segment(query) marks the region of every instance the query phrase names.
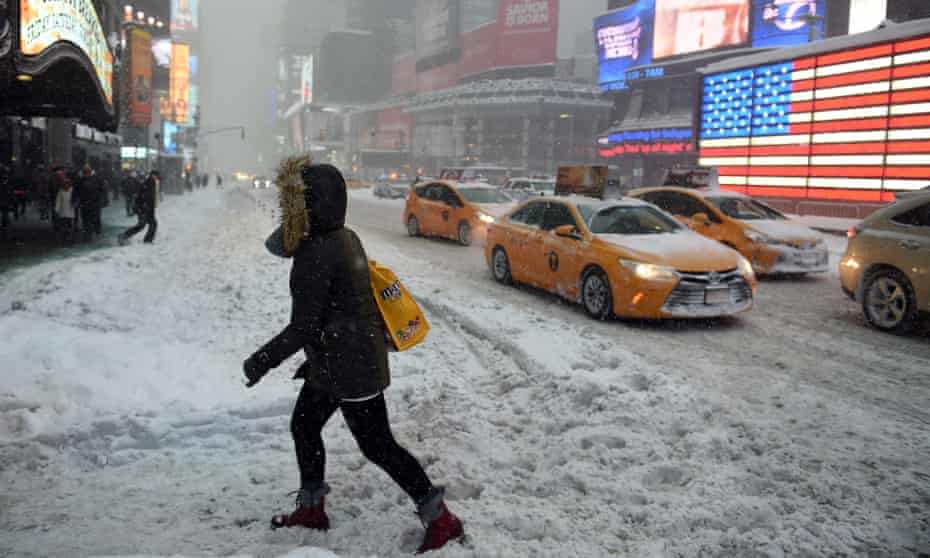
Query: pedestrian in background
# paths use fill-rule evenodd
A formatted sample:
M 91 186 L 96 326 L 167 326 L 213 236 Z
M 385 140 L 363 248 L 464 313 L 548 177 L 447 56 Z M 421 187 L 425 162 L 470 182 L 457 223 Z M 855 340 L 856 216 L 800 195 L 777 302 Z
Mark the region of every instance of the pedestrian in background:
M 51 176 L 45 166 L 40 164 L 33 174 L 33 190 L 34 200 L 38 208 L 41 220 L 46 220 L 50 218 L 50 208 L 52 201 L 50 196 L 51 182 Z
M 10 169 L 4 165 L 0 164 L 0 238 L 7 239 L 7 232 L 10 222 L 10 218 L 9 214 L 13 209 L 13 199 Z
M 137 171 L 129 171 L 127 170 L 121 182 L 121 189 L 125 204 L 126 217 L 134 215 L 134 209 L 135 199 L 140 187 L 140 179 Z
M 88 163 L 83 168 L 77 193 L 77 202 L 80 208 L 83 231 L 85 241 L 89 242 L 95 237 L 100 235 L 102 231 L 101 214 L 107 192 L 101 179 Z
M 130 238 L 148 226 L 144 239 L 144 243 L 153 243 L 157 229 L 156 210 L 158 205 L 160 185 L 160 176 L 158 172 L 153 170 L 138 192 L 135 201 L 134 210 L 139 220 L 137 224 L 118 236 L 119 245 L 126 245 Z
M 57 217 L 56 222 L 62 240 L 68 241 L 72 241 L 75 228 L 76 213 L 73 184 L 63 171 L 59 171 L 56 175 L 56 179 L 58 183 L 58 188 L 54 210 Z

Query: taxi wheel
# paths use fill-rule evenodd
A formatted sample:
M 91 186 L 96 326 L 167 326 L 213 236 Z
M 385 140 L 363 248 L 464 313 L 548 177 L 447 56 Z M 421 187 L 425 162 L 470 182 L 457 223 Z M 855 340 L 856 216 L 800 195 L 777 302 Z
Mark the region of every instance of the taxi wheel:
M 407 224 L 407 229 L 408 235 L 412 237 L 416 237 L 420 235 L 420 229 L 418 220 L 415 215 L 411 215 L 408 219 Z
M 496 281 L 503 284 L 508 285 L 512 283 L 512 279 L 511 270 L 508 256 L 502 247 L 496 247 L 493 252 L 492 259 L 492 273 Z
M 864 313 L 867 320 L 873 327 L 886 332 L 905 332 L 914 324 L 917 313 L 916 301 L 909 281 L 902 273 L 895 269 L 886 268 L 870 273 L 864 280 L 862 303 Z
M 612 314 L 612 292 L 608 277 L 602 270 L 595 268 L 588 271 L 584 276 L 582 283 L 582 301 L 585 311 L 593 318 L 599 320 L 605 320 Z
M 471 227 L 467 222 L 463 222 L 458 225 L 457 231 L 457 235 L 456 239 L 459 244 L 463 246 L 467 246 L 471 245 L 472 240 Z

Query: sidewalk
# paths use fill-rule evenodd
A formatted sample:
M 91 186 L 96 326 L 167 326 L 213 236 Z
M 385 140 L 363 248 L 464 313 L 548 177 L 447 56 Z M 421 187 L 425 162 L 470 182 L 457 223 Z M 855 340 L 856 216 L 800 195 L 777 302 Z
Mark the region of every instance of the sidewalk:
M 113 200 L 102 212 L 102 232 L 99 238 L 90 242 L 79 241 L 80 235 L 76 235 L 77 239 L 69 243 L 61 240 L 53 230 L 49 221 L 40 220 L 38 208 L 31 205 L 19 220 L 12 220 L 7 231 L 7 240 L 0 239 L 0 275 L 17 268 L 33 265 L 51 259 L 58 259 L 76 256 L 105 247 L 114 245 L 116 236 L 123 230 L 136 222 L 136 217 L 126 217 L 124 200 Z

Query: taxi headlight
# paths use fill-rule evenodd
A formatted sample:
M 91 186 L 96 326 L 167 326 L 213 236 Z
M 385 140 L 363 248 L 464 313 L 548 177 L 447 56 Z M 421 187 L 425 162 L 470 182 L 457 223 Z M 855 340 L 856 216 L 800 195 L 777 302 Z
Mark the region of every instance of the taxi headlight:
M 673 268 L 668 266 L 644 263 L 625 259 L 619 259 L 620 264 L 629 269 L 639 278 L 644 280 L 665 281 L 677 281 L 679 277 L 677 271 Z
M 490 224 L 494 222 L 495 218 L 489 214 L 483 212 L 479 212 L 478 214 L 477 212 L 477 218 L 481 221 L 486 224 Z
M 747 280 L 754 278 L 754 270 L 751 263 L 744 257 L 740 256 L 739 261 L 739 269 L 741 273 Z

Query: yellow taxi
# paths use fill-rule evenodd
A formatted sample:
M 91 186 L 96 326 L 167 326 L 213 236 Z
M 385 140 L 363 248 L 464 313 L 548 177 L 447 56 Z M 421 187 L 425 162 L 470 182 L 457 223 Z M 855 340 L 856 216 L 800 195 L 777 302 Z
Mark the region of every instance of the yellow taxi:
M 440 180 L 424 183 L 410 189 L 403 214 L 404 223 L 410 236 L 435 236 L 453 239 L 463 246 L 468 246 L 476 239 L 483 240 L 486 234 L 487 226 L 514 205 L 513 200 L 495 187 L 483 183 Z
M 750 310 L 754 301 L 756 280 L 750 263 L 736 251 L 693 232 L 651 204 L 629 198 L 606 201 L 580 196 L 531 198 L 490 226 L 485 247 L 486 260 L 494 279 L 505 284 L 518 282 L 549 291 L 582 304 L 588 314 L 598 320 L 614 315 L 639 318 L 707 318 L 734 315 Z
M 792 222 L 780 212 L 748 196 L 734 192 L 663 186 L 631 191 L 628 195 L 651 203 L 671 214 L 698 233 L 734 248 L 750 261 L 756 273 L 763 275 L 798 275 L 812 273 L 825 273 L 828 269 L 829 253 L 821 235 L 805 226 Z

